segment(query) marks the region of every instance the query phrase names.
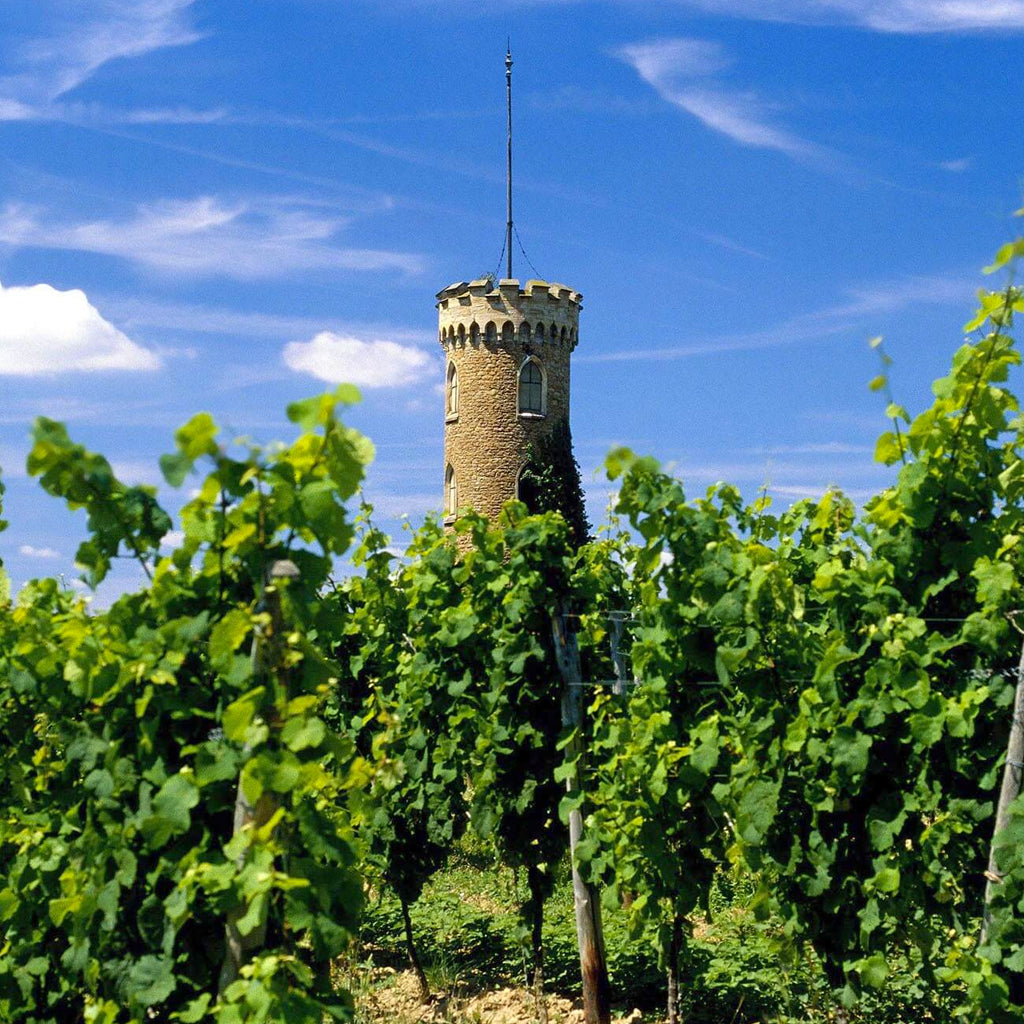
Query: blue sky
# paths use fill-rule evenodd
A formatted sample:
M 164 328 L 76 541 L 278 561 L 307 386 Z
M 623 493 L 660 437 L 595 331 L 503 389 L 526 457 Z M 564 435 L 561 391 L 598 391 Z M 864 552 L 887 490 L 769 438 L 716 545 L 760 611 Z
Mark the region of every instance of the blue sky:
M 362 384 L 366 401 L 348 417 L 379 446 L 366 491 L 391 531 L 442 502 L 442 362 L 436 339 L 435 291 L 497 268 L 504 227 L 504 46 L 510 35 L 515 56 L 517 225 L 529 260 L 516 248 L 515 275 L 561 281 L 584 292 L 581 338 L 573 363 L 573 432 L 596 520 L 609 494 L 597 471 L 609 446 L 624 443 L 673 463 L 692 493 L 725 478 L 752 493 L 765 482 L 783 504 L 838 483 L 860 500 L 888 479 L 871 458 L 884 404 L 865 384 L 878 371 L 867 338 L 885 334 L 897 401 L 919 409 L 956 348 L 986 261 L 1015 228 L 1009 212 L 1021 205 L 1024 0 L 542 0 L 485 4 L 452 0 L 0 0 L 0 451 L 11 523 L 0 550 L 16 584 L 34 575 L 75 574 L 72 562 L 83 524 L 23 475 L 29 423 L 39 412 L 68 422 L 75 437 L 108 455 L 127 480 L 160 483 L 155 461 L 185 417 L 206 408 L 235 436 L 288 437 L 283 406 L 343 378 Z M 134 582 L 126 564 L 107 590 Z M 171 509 L 188 496 L 160 490 Z

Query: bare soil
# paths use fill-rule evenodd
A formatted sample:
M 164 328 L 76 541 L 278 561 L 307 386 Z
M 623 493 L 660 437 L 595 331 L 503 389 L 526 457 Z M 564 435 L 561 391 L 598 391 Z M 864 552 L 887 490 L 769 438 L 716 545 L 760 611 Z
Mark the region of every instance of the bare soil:
M 396 972 L 388 968 L 376 969 L 356 987 L 357 1020 L 365 1024 L 537 1024 L 540 1019 L 536 999 L 531 991 L 519 988 L 506 988 L 480 993 L 454 991 L 434 994 L 428 1004 L 421 1003 L 415 977 L 411 971 Z M 579 1003 L 557 996 L 545 996 L 548 1024 L 584 1024 L 583 1010 Z M 639 1010 L 612 1016 L 614 1024 L 640 1024 L 642 1016 Z

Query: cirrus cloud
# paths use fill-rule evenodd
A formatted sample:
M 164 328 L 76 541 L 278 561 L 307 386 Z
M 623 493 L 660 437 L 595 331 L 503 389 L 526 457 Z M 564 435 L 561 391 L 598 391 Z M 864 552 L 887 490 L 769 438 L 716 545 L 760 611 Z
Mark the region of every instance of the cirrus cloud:
M 167 199 L 137 206 L 131 217 L 71 221 L 46 215 L 36 209 L 10 203 L 0 213 L 0 242 L 16 247 L 86 252 L 125 259 L 165 274 L 226 277 L 251 280 L 315 270 L 378 271 L 392 269 L 414 274 L 423 268 L 422 260 L 415 254 L 340 246 L 334 236 L 349 224 L 350 218 L 325 209 L 315 201 L 285 196 L 244 197 L 230 200 L 208 195 L 185 200 Z
M 731 67 L 733 61 L 723 48 L 715 42 L 684 37 L 660 39 L 624 46 L 614 54 L 627 64 L 665 100 L 693 116 L 706 127 L 727 137 L 744 147 L 774 150 L 806 163 L 835 164 L 837 156 L 819 145 L 804 139 L 777 124 L 771 107 L 752 91 L 734 89 L 723 84 L 717 76 Z
M 785 22 L 810 25 L 843 24 L 878 32 L 896 34 L 922 34 L 992 30 L 1018 30 L 1024 28 L 1024 0 L 677 0 L 680 4 L 709 12 L 754 20 Z
M 73 90 L 111 61 L 140 57 L 159 49 L 187 45 L 203 38 L 192 23 L 191 13 L 195 0 L 73 0 L 36 0 L 40 30 L 38 35 L 23 41 L 13 37 L 6 53 L 0 52 L 6 66 L 14 72 L 0 77 L 0 97 L 36 104 L 53 100 Z
M 367 388 L 389 388 L 406 386 L 421 381 L 434 370 L 434 360 L 422 349 L 383 339 L 363 339 L 352 335 L 323 331 L 307 342 L 291 342 L 284 347 L 282 357 L 289 369 L 332 383 L 348 382 Z
M 162 365 L 157 355 L 133 341 L 103 318 L 81 290 L 60 291 L 47 284 L 22 287 L 5 287 L 0 283 L 0 376 L 40 376 L 72 371 L 153 371 Z

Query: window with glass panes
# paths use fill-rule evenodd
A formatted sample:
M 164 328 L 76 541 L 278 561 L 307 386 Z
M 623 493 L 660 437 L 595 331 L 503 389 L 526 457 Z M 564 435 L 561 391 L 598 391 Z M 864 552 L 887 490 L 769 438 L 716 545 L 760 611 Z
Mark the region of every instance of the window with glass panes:
M 543 413 L 543 373 L 541 368 L 534 360 L 530 360 L 523 367 L 520 373 L 519 386 L 519 411 L 539 414 Z

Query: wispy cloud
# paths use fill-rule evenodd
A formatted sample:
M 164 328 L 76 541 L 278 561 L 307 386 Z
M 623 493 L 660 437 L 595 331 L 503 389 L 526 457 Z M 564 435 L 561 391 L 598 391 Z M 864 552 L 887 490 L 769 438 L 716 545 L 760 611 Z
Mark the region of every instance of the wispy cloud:
M 286 197 L 264 197 L 227 200 L 212 195 L 186 200 L 166 200 L 139 206 L 129 218 L 71 222 L 46 217 L 33 209 L 9 204 L 0 214 L 0 242 L 17 247 L 80 251 L 119 257 L 161 272 L 197 276 L 218 276 L 249 280 L 317 270 L 398 271 L 415 274 L 424 267 L 421 258 L 409 253 L 342 247 L 334 238 L 349 223 L 347 218 L 322 209 L 318 204 Z
M 440 482 L 437 491 L 402 494 L 386 492 L 368 491 L 367 499 L 374 508 L 376 515 L 383 519 L 398 519 L 406 516 L 411 517 L 421 516 L 432 511 L 440 511 L 442 504 L 442 495 Z
M 192 21 L 192 10 L 195 0 L 75 0 L 74 4 L 60 0 L 35 0 L 41 27 L 40 34 L 26 40 L 11 40 L 5 49 L 4 64 L 10 71 L 0 78 L 0 97 L 8 104 L 17 104 L 26 109 L 42 109 L 78 87 L 104 66 L 115 60 L 141 57 L 156 50 L 193 43 L 202 37 Z M 7 113 L 18 108 L 6 106 Z
M 743 449 L 744 454 L 759 454 L 767 456 L 772 456 L 780 454 L 789 455 L 861 455 L 873 453 L 874 447 L 869 445 L 853 444 L 842 442 L 832 441 L 830 442 L 794 444 L 776 444 L 755 448 Z
M 334 322 L 331 317 L 295 316 L 231 309 L 198 304 L 167 302 L 122 295 L 107 295 L 103 297 L 103 306 L 126 329 L 139 327 L 194 333 L 288 340 L 303 336 L 311 336 L 324 330 L 361 337 L 384 337 L 400 343 L 426 345 L 435 340 L 435 334 L 428 330 L 400 327 L 383 323 L 351 322 Z
M 766 489 L 767 495 L 789 498 L 796 500 L 807 498 L 814 499 L 821 499 L 828 490 L 838 487 L 846 497 L 855 502 L 864 502 L 875 495 L 882 488 L 850 488 L 834 482 L 819 485 L 811 484 L 786 483 L 774 485 L 769 484 Z
M 804 139 L 775 123 L 774 111 L 756 92 L 731 89 L 717 77 L 732 66 L 733 61 L 720 45 L 710 41 L 688 38 L 654 40 L 622 47 L 615 52 L 617 56 L 632 67 L 662 98 L 690 114 L 707 127 L 746 147 L 778 151 L 799 161 L 819 164 L 835 161 L 837 155 L 814 143 Z
M 0 444 L 0 476 L 5 480 L 22 479 L 27 476 L 26 468 L 27 448 L 23 446 L 9 446 Z
M 888 34 L 923 34 L 992 31 L 1012 31 L 1024 28 L 1024 0 L 665 0 L 664 7 L 673 2 L 680 7 L 700 10 L 716 16 L 729 16 L 753 20 L 812 25 L 841 25 Z M 610 0 L 506 0 L 510 4 L 522 7 L 572 3 L 576 5 L 606 3 Z M 439 0 L 403 0 L 408 4 L 436 4 Z M 623 5 L 636 6 L 640 0 L 618 0 Z M 459 0 L 443 0 L 448 7 Z M 462 0 L 468 6 L 471 0 Z
M 922 304 L 948 304 L 969 302 L 971 295 L 969 277 L 923 276 L 901 278 L 888 282 L 850 287 L 845 290 L 845 300 L 819 310 L 799 315 L 772 327 L 756 331 L 725 333 L 696 338 L 687 343 L 663 348 L 620 350 L 575 356 L 574 361 L 582 363 L 639 360 L 672 360 L 731 352 L 760 350 L 810 341 L 821 341 L 847 334 L 863 325 L 866 318 L 892 312 Z
M 108 399 L 87 399 L 68 393 L 68 389 L 60 389 L 55 393 L 51 390 L 45 394 L 33 393 L 31 397 L 6 401 L 0 411 L 0 425 L 17 425 L 27 429 L 35 417 L 41 415 L 64 422 L 88 422 L 108 425 L 114 422 L 130 422 L 135 428 L 143 425 L 176 428 L 182 420 L 181 409 L 166 409 L 167 396 L 161 393 L 158 398 L 138 400 L 127 399 L 122 393 Z
M 60 552 L 51 547 L 37 547 L 30 544 L 21 544 L 18 549 L 19 554 L 28 558 L 51 560 L 59 559 L 61 556 Z
M 698 238 L 712 245 L 725 250 L 745 255 L 764 261 L 770 261 L 771 257 L 759 251 L 744 245 L 728 237 L 721 234 L 698 231 L 692 233 Z
M 388 388 L 405 386 L 422 380 L 434 370 L 435 360 L 421 349 L 384 339 L 367 339 L 325 331 L 306 342 L 290 342 L 283 350 L 282 357 L 286 366 L 295 372 L 307 374 L 331 383 L 347 382 L 370 388 Z
M 151 460 L 140 458 L 123 458 L 111 460 L 111 467 L 115 475 L 123 482 L 129 485 L 148 485 L 156 487 L 164 486 L 164 479 L 155 459 Z
M 17 100 L 0 96 L 0 121 L 26 121 L 36 119 L 40 113 L 34 108 Z
M 137 344 L 103 318 L 81 290 L 59 291 L 46 284 L 23 287 L 4 287 L 0 283 L 0 376 L 38 376 L 77 371 L 150 371 L 159 368 L 161 361 L 157 355 Z
M 702 462 L 685 459 L 669 464 L 669 468 L 684 481 L 689 492 L 694 493 L 714 483 L 726 480 L 739 485 L 750 498 L 755 490 L 763 487 L 773 497 L 795 499 L 821 497 L 830 486 L 838 486 L 850 497 L 858 501 L 866 499 L 891 478 L 892 471 L 873 461 L 873 446 L 846 444 L 842 442 L 824 442 L 816 445 L 779 445 L 760 451 L 745 449 L 723 453 L 723 458 Z
M 683 482 L 687 494 L 693 497 L 715 483 L 726 481 L 737 485 L 750 501 L 762 487 L 775 499 L 819 498 L 831 487 L 840 487 L 847 496 L 856 501 L 865 501 L 891 479 L 891 470 L 873 462 L 873 447 L 857 445 L 857 450 L 840 442 L 826 443 L 819 446 L 777 446 L 767 453 L 745 449 L 722 452 L 721 456 L 703 462 L 685 458 L 665 463 L 665 468 Z M 587 508 L 599 518 L 616 490 L 603 481 L 604 471 L 601 465 L 594 472 L 595 479 L 586 486 Z M 773 452 L 788 452 L 787 458 L 777 458 Z M 802 455 L 818 456 L 804 459 Z
M 713 14 L 734 16 L 754 20 L 787 22 L 812 25 L 843 24 L 883 33 L 916 34 L 994 30 L 1016 30 L 1024 28 L 1024 0 L 676 0 L 680 5 L 701 9 Z
M 970 169 L 973 165 L 975 158 L 970 156 L 961 158 L 944 161 L 937 165 L 942 169 L 952 173 L 963 173 Z

